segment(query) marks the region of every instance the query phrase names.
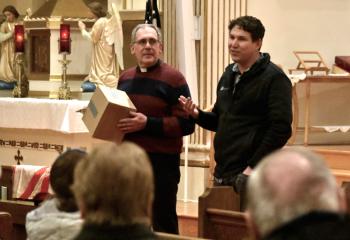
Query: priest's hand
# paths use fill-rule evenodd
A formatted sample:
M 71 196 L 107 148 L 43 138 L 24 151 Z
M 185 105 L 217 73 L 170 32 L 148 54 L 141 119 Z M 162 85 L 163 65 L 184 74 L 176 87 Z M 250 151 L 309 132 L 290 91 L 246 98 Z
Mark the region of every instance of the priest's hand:
M 129 133 L 139 131 L 145 128 L 147 121 L 147 116 L 139 112 L 132 112 L 134 111 L 130 112 L 130 116 L 127 118 L 121 119 L 118 123 L 117 125 L 120 130 L 124 133 Z

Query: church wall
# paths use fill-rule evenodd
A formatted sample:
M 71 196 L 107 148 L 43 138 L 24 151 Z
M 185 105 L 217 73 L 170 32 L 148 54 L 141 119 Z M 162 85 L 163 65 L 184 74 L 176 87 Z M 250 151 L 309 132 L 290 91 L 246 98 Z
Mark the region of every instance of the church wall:
M 32 0 L 32 4 L 31 9 L 32 7 L 32 12 L 34 12 L 45 3 L 46 0 Z
M 344 0 L 310 0 L 306 1 L 302 0 L 289 1 L 273 0 L 248 0 L 248 14 L 258 17 L 265 24 L 266 31 L 262 50 L 270 53 L 274 62 L 282 65 L 285 71 L 291 68 L 295 68 L 297 64 L 297 60 L 292 51 L 298 50 L 315 51 L 319 51 L 329 68 L 331 68 L 337 55 L 350 55 L 349 41 L 350 39 L 350 22 L 349 18 L 350 8 L 350 1 Z M 315 125 L 349 125 L 350 111 L 343 111 L 348 108 L 350 100 L 348 92 L 350 92 L 350 83 L 342 84 L 312 84 L 311 123 Z M 304 87 L 302 83 L 298 87 L 300 114 L 300 122 L 299 126 L 303 125 Z
M 266 28 L 266 33 L 262 50 L 270 52 L 274 61 L 286 68 L 292 68 L 296 67 L 297 62 L 292 52 L 294 50 L 314 50 L 319 51 L 328 65 L 331 66 L 334 62 L 335 55 L 350 55 L 349 41 L 350 39 L 350 22 L 349 18 L 350 8 L 350 1 L 346 0 L 296 0 L 292 1 L 278 0 L 248 0 L 248 14 L 255 16 L 262 20 Z
M 23 1 L 25 0 L 2 0 L 0 3 L 1 14 L 4 7 L 8 5 L 12 5 L 16 7 L 17 11 L 22 15 L 25 15 L 25 10 L 30 7 L 32 7 L 32 4 L 33 0 Z

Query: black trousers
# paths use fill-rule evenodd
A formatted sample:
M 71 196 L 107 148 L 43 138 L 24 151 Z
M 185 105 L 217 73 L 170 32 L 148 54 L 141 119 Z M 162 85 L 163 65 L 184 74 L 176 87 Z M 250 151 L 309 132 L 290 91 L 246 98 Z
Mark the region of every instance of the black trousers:
M 180 168 L 179 170 L 180 156 L 177 154 L 173 155 L 161 154 L 149 154 L 151 161 L 154 173 L 155 187 L 155 192 L 153 208 L 153 215 L 152 220 L 153 224 L 153 228 L 155 231 L 162 232 L 177 234 L 179 233 L 178 226 L 178 221 L 176 209 L 177 198 L 178 184 L 180 180 Z

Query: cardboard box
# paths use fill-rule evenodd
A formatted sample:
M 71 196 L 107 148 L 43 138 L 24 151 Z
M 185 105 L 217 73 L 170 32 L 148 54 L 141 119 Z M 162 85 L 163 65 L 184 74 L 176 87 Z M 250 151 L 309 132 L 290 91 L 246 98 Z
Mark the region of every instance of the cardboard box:
M 128 117 L 130 111 L 136 111 L 136 108 L 127 95 L 124 91 L 122 91 L 103 86 L 98 86 L 90 101 L 88 106 L 82 118 L 91 135 L 95 138 L 116 142 L 118 143 L 122 141 L 124 134 L 117 128 L 117 124 L 120 119 Z

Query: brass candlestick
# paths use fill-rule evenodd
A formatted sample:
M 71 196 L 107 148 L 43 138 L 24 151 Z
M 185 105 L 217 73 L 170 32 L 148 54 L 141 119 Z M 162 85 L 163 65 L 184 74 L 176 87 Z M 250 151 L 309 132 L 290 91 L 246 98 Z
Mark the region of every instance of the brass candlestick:
M 58 96 L 59 99 L 71 99 L 71 95 L 70 88 L 68 85 L 67 78 L 66 79 L 67 71 L 67 66 L 71 61 L 66 59 L 66 54 L 68 54 L 64 52 L 63 55 L 63 59 L 58 61 L 62 64 L 62 72 L 61 85 L 59 89 Z
M 16 66 L 18 75 L 17 84 L 14 88 L 13 91 L 13 96 L 16 97 L 27 97 L 28 95 L 28 82 L 24 81 L 26 80 L 25 75 L 22 71 L 23 67 L 23 53 L 21 52 L 17 52 L 15 58 Z

